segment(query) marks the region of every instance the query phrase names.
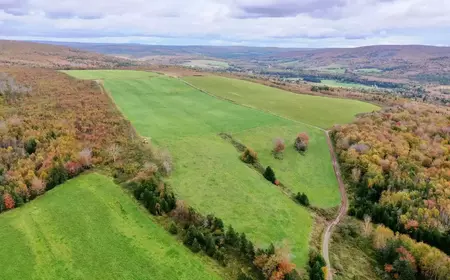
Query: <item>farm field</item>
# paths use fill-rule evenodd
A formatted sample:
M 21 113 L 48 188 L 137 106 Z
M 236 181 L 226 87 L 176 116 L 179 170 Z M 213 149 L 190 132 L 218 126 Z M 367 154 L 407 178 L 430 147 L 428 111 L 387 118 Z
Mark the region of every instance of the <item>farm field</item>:
M 70 75 L 75 77 L 79 79 L 96 80 L 105 79 L 147 79 L 151 77 L 156 77 L 161 75 L 153 72 L 139 71 L 128 71 L 106 70 L 91 70 L 87 71 L 83 70 L 71 70 L 69 71 L 60 71 L 66 73 L 70 73 Z
M 361 88 L 368 89 L 372 89 L 373 87 L 361 84 L 355 83 L 350 83 L 342 82 L 335 80 L 329 80 L 325 79 L 320 81 L 322 82 L 317 84 L 320 85 L 326 85 L 332 87 L 354 88 Z
M 181 65 L 192 67 L 196 67 L 208 69 L 225 69 L 229 67 L 229 65 L 228 63 L 223 61 L 209 60 L 191 60 L 189 61 L 184 63 Z
M 150 215 L 135 202 L 121 187 L 114 184 L 112 180 L 102 175 L 91 173 L 71 180 L 33 201 L 19 208 L 0 215 L 0 237 L 2 241 L 0 248 L 0 262 L 2 266 L 2 279 L 194 279 L 221 279 L 222 271 L 214 262 L 194 254 L 153 221 Z
M 265 110 L 290 119 L 306 123 L 323 128 L 329 128 L 336 124 L 344 124 L 352 121 L 358 113 L 374 111 L 380 109 L 377 106 L 367 103 L 355 100 L 332 98 L 297 94 L 247 81 L 215 76 L 205 76 L 197 77 L 185 77 L 184 79 L 195 86 L 219 97 L 227 99 L 245 105 Z
M 133 124 L 141 135 L 151 138 L 154 144 L 167 146 L 174 159 L 175 167 L 170 182 L 178 196 L 203 214 L 212 213 L 222 218 L 226 224 L 232 224 L 238 232 L 244 232 L 258 246 L 266 247 L 271 242 L 279 245 L 286 240 L 291 248 L 294 261 L 300 269 L 306 264 L 308 255 L 308 244 L 312 223 L 311 215 L 306 209 L 298 205 L 267 181 L 258 173 L 239 160 L 239 155 L 233 146 L 216 135 L 220 132 L 236 133 L 260 127 L 267 127 L 297 125 L 293 122 L 255 109 L 245 107 L 210 96 L 197 90 L 174 78 L 156 77 L 149 79 L 105 79 L 104 84 L 120 109 Z
M 295 193 L 300 192 L 305 192 L 313 206 L 325 208 L 337 206 L 340 202 L 340 196 L 337 181 L 331 163 L 331 157 L 329 151 L 326 147 L 327 143 L 325 134 L 320 130 L 299 124 L 297 125 L 255 128 L 234 134 L 234 138 L 251 147 L 258 152 L 258 157 L 261 163 L 272 168 L 280 181 Z M 293 146 L 296 136 L 300 131 L 307 132 L 310 137 L 310 141 L 308 147 L 308 151 L 303 155 L 296 151 Z M 273 139 L 282 138 L 285 142 L 286 146 L 282 160 L 275 159 L 272 153 L 273 145 Z

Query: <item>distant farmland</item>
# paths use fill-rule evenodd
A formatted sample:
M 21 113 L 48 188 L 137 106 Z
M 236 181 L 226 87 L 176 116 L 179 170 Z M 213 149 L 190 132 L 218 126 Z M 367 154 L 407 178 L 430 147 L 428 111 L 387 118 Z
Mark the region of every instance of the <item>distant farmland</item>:
M 272 112 L 279 115 L 298 121 L 303 122 L 323 128 L 328 128 L 336 124 L 341 124 L 351 122 L 358 113 L 367 112 L 380 109 L 377 106 L 367 103 L 355 100 L 324 97 L 297 94 L 247 81 L 214 76 L 197 77 L 185 77 L 184 79 L 195 86 L 219 97 L 225 98 L 236 102 Z
M 0 248 L 1 279 L 150 279 L 154 280 L 173 279 L 221 279 L 221 268 L 214 262 L 194 254 L 153 221 L 150 215 L 143 209 L 119 186 L 114 184 L 111 179 L 98 174 L 88 174 L 73 179 L 18 209 L 0 215 L 0 237 L 2 241 Z

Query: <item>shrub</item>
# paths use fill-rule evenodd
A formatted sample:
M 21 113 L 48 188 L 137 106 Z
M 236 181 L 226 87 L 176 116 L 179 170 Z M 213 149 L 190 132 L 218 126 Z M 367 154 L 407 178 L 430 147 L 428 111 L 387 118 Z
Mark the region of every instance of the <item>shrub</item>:
M 178 229 L 174 222 L 172 222 L 169 227 L 169 232 L 174 235 L 176 235 L 178 233 Z
M 195 253 L 199 252 L 201 250 L 201 246 L 197 239 L 198 238 L 194 238 L 194 240 L 190 248 L 191 248 L 191 251 Z
M 274 184 L 275 184 L 276 179 L 275 176 L 274 171 L 270 168 L 272 167 L 268 166 L 265 171 L 263 175 L 267 180 Z
M 241 156 L 241 160 L 246 163 L 251 164 L 257 162 L 258 158 L 257 159 L 257 154 L 254 150 L 250 148 L 246 148 L 242 155 Z
M 27 140 L 24 145 L 25 150 L 28 154 L 32 154 L 35 153 L 37 145 L 36 139 L 32 138 L 28 140 Z
M 304 193 L 300 193 L 300 192 L 295 195 L 296 202 L 297 201 L 301 204 L 307 207 L 310 206 L 310 203 L 308 198 L 306 194 Z
M 6 210 L 13 209 L 15 206 L 15 202 L 13 198 L 10 193 L 5 193 L 3 196 L 3 202 Z

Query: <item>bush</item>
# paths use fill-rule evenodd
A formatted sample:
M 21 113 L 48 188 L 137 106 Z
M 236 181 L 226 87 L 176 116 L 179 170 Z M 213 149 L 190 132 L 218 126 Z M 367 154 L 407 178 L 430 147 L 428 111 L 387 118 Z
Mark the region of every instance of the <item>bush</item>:
M 198 238 L 194 238 L 194 240 L 190 248 L 192 252 L 197 253 L 200 251 L 201 251 L 201 246 L 197 239 Z
M 263 175 L 267 180 L 274 184 L 275 184 L 276 179 L 275 176 L 274 171 L 270 168 L 272 167 L 268 166 L 265 171 Z
M 176 235 L 178 233 L 178 229 L 176 225 L 174 225 L 176 224 L 172 222 L 170 226 L 169 227 L 169 232 L 174 235 Z
M 283 153 L 285 149 L 285 144 L 284 140 L 280 138 L 276 138 L 275 140 L 274 138 L 273 144 L 274 146 L 272 152 L 275 158 L 280 159 L 284 158 L 283 157 Z
M 301 204 L 307 207 L 310 206 L 310 203 L 308 198 L 306 194 L 304 193 L 300 193 L 300 192 L 295 195 L 296 202 L 297 201 Z
M 251 164 L 257 162 L 258 158 L 257 159 L 257 154 L 254 150 L 250 148 L 246 148 L 242 155 L 241 156 L 241 160 L 246 163 Z

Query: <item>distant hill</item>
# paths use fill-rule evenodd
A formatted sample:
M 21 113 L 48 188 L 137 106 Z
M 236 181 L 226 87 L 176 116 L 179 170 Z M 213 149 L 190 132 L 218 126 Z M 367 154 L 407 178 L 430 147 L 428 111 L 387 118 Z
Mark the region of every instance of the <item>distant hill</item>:
M 100 54 L 88 52 L 89 51 L 75 49 L 64 46 L 58 46 L 47 44 L 31 42 L 15 41 L 0 40 L 0 65 L 5 65 L 9 66 L 18 65 L 23 65 L 35 67 L 58 68 L 110 68 L 129 65 L 130 61 Z
M 129 44 L 107 44 L 55 42 L 51 44 L 63 45 L 84 50 L 105 54 L 151 61 L 155 63 L 170 64 L 180 64 L 193 59 L 216 59 L 225 60 L 240 69 L 245 70 L 267 70 L 275 72 L 280 71 L 302 71 L 309 70 L 329 74 L 356 74 L 362 77 L 369 77 L 376 80 L 405 79 L 427 82 L 435 82 L 443 84 L 450 84 L 450 47 L 442 47 L 418 45 L 382 45 L 353 48 L 336 48 L 314 49 L 234 46 L 172 46 Z

